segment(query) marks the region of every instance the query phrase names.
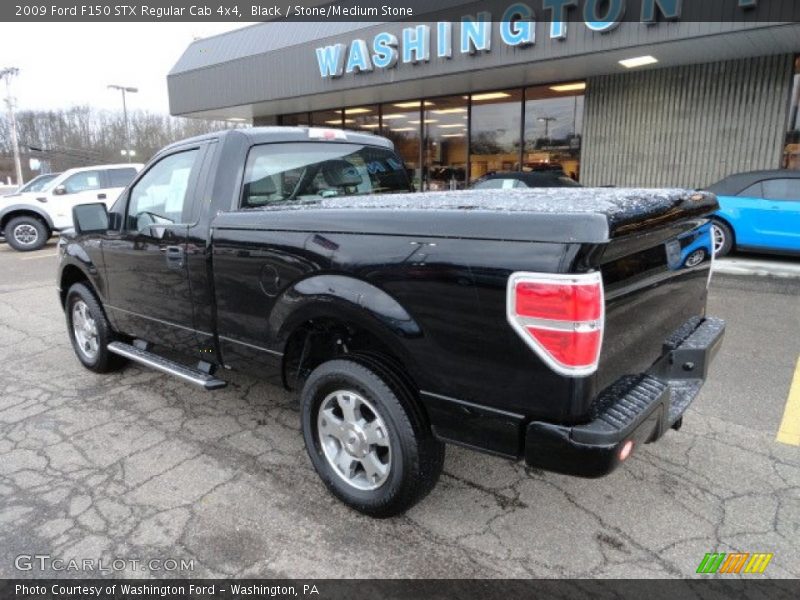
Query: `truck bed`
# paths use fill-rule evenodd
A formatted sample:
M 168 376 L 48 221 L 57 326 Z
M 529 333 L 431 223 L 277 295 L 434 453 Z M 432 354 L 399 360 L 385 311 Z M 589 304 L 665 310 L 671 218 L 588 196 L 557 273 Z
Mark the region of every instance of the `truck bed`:
M 397 221 L 402 218 L 404 235 L 496 240 L 552 242 L 604 243 L 618 237 L 686 219 L 708 215 L 718 207 L 714 194 L 679 189 L 565 188 L 430 192 L 394 195 L 373 195 L 326 198 L 307 203 L 285 204 L 220 215 L 215 222 L 215 227 L 306 231 L 311 221 L 318 232 L 390 234 L 397 233 Z

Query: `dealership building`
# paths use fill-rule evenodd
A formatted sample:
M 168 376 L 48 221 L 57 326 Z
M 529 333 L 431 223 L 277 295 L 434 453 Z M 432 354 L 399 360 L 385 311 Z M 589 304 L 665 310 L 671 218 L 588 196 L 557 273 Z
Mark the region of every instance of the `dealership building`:
M 300 22 L 262 23 L 192 43 L 167 76 L 172 115 L 246 122 L 256 125 L 306 125 L 367 131 L 390 137 L 424 189 L 458 188 L 490 171 L 521 169 L 558 169 L 586 185 L 651 186 L 706 186 L 731 173 L 759 169 L 800 168 L 800 24 L 767 22 L 758 13 L 767 2 L 732 2 L 726 14 L 743 11 L 734 21 L 690 22 L 681 18 L 679 1 L 673 14 L 652 14 L 651 22 L 533 21 L 520 4 L 511 5 L 511 13 L 465 15 L 462 20 L 421 22 Z

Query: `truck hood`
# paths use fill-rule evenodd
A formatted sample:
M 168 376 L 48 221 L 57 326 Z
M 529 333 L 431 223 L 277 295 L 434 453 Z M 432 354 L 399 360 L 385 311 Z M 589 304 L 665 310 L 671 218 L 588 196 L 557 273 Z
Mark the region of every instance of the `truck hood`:
M 614 238 L 642 232 L 683 220 L 708 216 L 718 209 L 717 197 L 711 193 L 679 189 L 562 188 L 542 188 L 538 189 L 482 190 L 334 197 L 302 204 L 276 205 L 257 210 L 220 215 L 214 222 L 215 227 L 284 229 L 306 231 L 417 235 L 421 236 L 526 241 L 604 243 Z

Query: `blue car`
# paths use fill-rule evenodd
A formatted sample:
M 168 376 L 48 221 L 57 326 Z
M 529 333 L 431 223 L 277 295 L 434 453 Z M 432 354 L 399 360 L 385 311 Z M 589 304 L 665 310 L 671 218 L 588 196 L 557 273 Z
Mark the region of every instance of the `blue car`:
M 757 171 L 732 175 L 709 187 L 708 191 L 715 193 L 719 198 L 720 209 L 714 216 L 714 248 L 716 256 L 723 256 L 734 250 L 800 255 L 800 171 L 774 170 L 770 171 Z

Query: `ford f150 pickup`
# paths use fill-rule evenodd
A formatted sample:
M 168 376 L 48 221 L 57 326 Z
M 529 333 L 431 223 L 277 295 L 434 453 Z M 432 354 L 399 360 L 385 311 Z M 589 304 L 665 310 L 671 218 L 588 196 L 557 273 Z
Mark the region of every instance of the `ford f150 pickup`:
M 245 370 L 300 392 L 302 434 L 313 466 L 331 492 L 353 508 L 378 518 L 398 514 L 430 492 L 442 469 L 446 441 L 557 472 L 587 477 L 606 475 L 640 447 L 681 426 L 683 414 L 701 388 L 724 332 L 724 323 L 705 312 L 713 251 L 709 216 L 719 207 L 713 194 L 692 191 L 570 188 L 413 193 L 406 168 L 388 140 L 367 134 L 310 128 L 256 128 L 211 134 L 171 145 L 154 157 L 108 211 L 103 203 L 76 206 L 74 231 L 63 234 L 59 244 L 58 286 L 70 338 L 79 361 L 95 372 L 111 371 L 127 358 L 211 390 L 222 387 L 227 369 Z

